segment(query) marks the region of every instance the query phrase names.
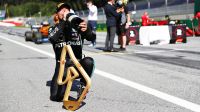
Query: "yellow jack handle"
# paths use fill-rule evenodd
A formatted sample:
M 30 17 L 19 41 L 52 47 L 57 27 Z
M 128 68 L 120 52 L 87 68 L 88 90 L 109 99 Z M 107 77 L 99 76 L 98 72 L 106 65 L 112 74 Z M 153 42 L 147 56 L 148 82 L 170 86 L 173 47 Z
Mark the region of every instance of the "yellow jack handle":
M 87 73 L 86 72 L 76 58 L 74 54 L 70 45 L 64 45 L 64 47 L 63 47 L 60 59 L 60 65 L 58 78 L 57 83 L 60 85 L 68 84 L 67 85 L 63 100 L 63 103 L 66 109 L 69 110 L 73 111 L 78 109 L 80 107 L 81 103 L 84 99 L 91 85 L 91 80 Z M 79 77 L 79 73 L 77 71 L 74 67 L 69 67 L 67 70 L 67 76 L 65 80 L 63 82 L 64 68 L 65 70 L 66 56 L 67 52 L 68 53 L 72 61 L 77 68 L 78 70 L 86 81 L 86 86 L 82 93 L 77 101 L 70 101 L 69 99 L 70 91 L 72 86 L 72 82 L 78 77 Z

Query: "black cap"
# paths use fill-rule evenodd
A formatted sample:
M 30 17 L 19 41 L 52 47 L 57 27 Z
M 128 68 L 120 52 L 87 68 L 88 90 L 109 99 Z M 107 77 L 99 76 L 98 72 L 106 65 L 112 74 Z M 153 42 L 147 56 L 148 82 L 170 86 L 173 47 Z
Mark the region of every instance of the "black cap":
M 56 12 L 59 12 L 62 8 L 66 8 L 70 10 L 70 6 L 66 3 L 59 3 L 56 8 Z

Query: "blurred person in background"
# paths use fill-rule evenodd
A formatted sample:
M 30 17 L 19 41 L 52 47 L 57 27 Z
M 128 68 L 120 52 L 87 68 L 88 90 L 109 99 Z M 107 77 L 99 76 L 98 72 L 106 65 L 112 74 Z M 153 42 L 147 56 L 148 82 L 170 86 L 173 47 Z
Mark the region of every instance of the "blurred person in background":
M 193 17 L 199 19 L 200 19 L 200 12 L 197 12 L 195 16 Z
M 126 44 L 127 40 L 126 33 L 127 30 L 131 24 L 130 15 L 128 11 L 128 7 L 125 5 L 127 1 L 125 2 L 121 1 L 123 0 L 119 0 L 116 2 L 116 6 L 118 10 L 120 10 L 121 17 L 119 19 L 117 25 L 117 32 L 119 40 L 120 46 L 120 50 L 122 51 L 126 51 Z
M 89 10 L 88 21 L 88 26 L 91 28 L 92 32 L 96 34 L 97 22 L 98 17 L 97 19 L 98 12 L 97 7 L 93 4 L 92 0 L 87 0 L 87 6 Z M 89 46 L 91 47 L 95 47 L 96 44 L 96 40 L 97 39 L 93 40 Z
M 104 10 L 106 15 L 106 19 L 107 33 L 105 44 L 105 51 L 112 52 L 117 52 L 117 50 L 113 48 L 113 45 L 116 32 L 117 25 L 117 21 L 121 16 L 120 11 L 122 10 L 117 9 L 115 5 L 113 4 L 115 4 L 115 0 L 108 0 L 106 5 L 104 6 Z
M 196 30 L 196 35 L 198 35 L 199 37 L 200 33 L 200 12 L 197 12 L 195 16 L 193 17 L 197 19 L 198 19 L 198 27 L 194 30 Z
M 158 22 L 154 21 L 154 19 L 151 19 L 149 16 L 148 12 L 145 11 L 142 16 L 141 18 L 142 20 L 142 26 L 156 25 L 158 25 Z
M 142 20 L 142 26 L 148 26 L 149 18 L 148 12 L 144 12 L 141 18 Z

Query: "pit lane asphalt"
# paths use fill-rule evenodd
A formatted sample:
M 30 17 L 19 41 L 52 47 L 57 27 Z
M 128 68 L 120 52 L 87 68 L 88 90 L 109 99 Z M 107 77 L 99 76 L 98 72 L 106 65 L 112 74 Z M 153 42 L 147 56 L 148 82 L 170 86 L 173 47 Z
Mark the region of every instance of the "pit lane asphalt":
M 154 45 L 149 47 L 137 46 L 128 46 L 128 52 L 122 53 L 105 53 L 98 49 L 95 49 L 84 46 L 84 51 L 87 56 L 92 56 L 96 62 L 96 68 L 116 75 L 155 89 L 200 105 L 199 93 L 200 89 L 200 80 L 199 60 L 200 62 L 199 53 L 199 49 L 198 47 L 199 43 L 198 38 L 191 38 L 187 44 L 181 44 L 158 46 Z M 54 70 L 54 59 L 50 57 L 12 43 L 2 39 L 0 39 L 0 60 L 1 64 L 0 71 L 1 86 L 0 99 L 1 102 L 0 111 L 3 112 L 17 111 L 22 112 L 28 111 L 33 112 L 37 111 L 42 112 L 58 112 L 65 111 L 62 107 L 62 103 L 54 102 L 49 101 L 49 82 Z M 92 87 L 85 101 L 86 104 L 77 111 L 82 112 L 119 112 L 123 111 L 132 112 L 190 112 L 190 110 L 184 108 L 165 101 L 153 96 L 137 90 L 100 76 L 95 73 L 92 82 Z M 54 54 L 50 44 L 36 45 L 30 42 L 24 42 L 24 38 L 13 35 L 9 35 L 1 33 L 1 36 L 20 42 L 33 47 Z M 99 48 L 103 47 L 103 43 L 96 46 Z

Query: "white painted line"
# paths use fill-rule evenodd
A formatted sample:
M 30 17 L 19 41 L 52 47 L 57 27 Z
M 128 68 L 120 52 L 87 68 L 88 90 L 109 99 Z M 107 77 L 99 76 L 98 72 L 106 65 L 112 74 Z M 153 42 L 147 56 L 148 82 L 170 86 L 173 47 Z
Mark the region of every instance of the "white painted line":
M 9 41 L 18 45 L 28 48 L 32 50 L 40 53 L 46 55 L 50 57 L 55 58 L 55 55 L 42 50 L 32 47 L 17 41 L 7 38 L 0 36 L 0 38 L 1 38 L 5 40 Z
M 153 51 L 135 51 L 135 53 L 140 54 L 146 54 L 157 53 L 168 52 L 165 50 L 157 50 Z
M 179 51 L 184 51 L 186 49 L 182 49 L 176 48 L 172 50 Z
M 141 91 L 154 96 L 164 100 L 180 106 L 196 112 L 200 112 L 200 105 L 193 103 L 177 97 L 164 93 L 154 89 L 148 87 L 134 82 L 128 80 L 117 76 L 106 72 L 104 72 L 100 70 L 96 69 L 95 72 L 97 74 L 101 76 L 115 81 L 130 87 Z
M 136 54 L 146 54 L 159 53 L 167 52 L 178 51 L 183 51 L 185 49 L 172 49 L 170 50 L 161 50 L 147 51 L 135 51 Z
M 193 111 L 196 112 L 200 112 L 200 105 L 193 103 L 177 97 L 170 95 L 154 89 L 148 87 L 128 80 L 117 76 L 100 70 L 97 69 L 96 68 L 94 73 L 106 78 L 110 79 L 117 82 L 125 85 L 135 89 L 139 90 L 143 92 L 154 96 L 164 100 L 180 106 Z M 39 49 L 32 47 L 16 41 L 0 36 L 0 38 L 11 42 L 19 45 L 30 49 L 40 53 L 48 56 L 54 58 L 54 54 L 49 53 L 45 51 L 43 51 Z

